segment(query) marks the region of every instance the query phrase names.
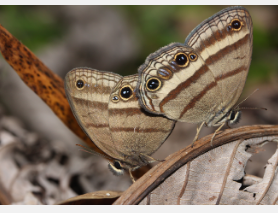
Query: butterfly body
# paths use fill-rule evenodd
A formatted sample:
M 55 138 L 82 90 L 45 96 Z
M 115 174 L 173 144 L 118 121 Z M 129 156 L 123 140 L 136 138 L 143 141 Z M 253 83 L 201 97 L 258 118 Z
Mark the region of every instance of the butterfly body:
M 244 7 L 231 7 L 221 11 L 203 22 L 192 31 L 186 39 L 184 44 L 174 43 L 162 48 L 149 56 L 144 63 L 139 69 L 139 83 L 137 89 L 137 94 L 140 99 L 140 104 L 148 111 L 152 113 L 164 115 L 171 119 L 184 122 L 203 124 L 210 126 L 222 126 L 226 123 L 234 123 L 238 121 L 240 117 L 240 112 L 236 104 L 242 92 L 247 76 L 251 61 L 253 36 L 252 31 L 252 21 L 249 13 Z

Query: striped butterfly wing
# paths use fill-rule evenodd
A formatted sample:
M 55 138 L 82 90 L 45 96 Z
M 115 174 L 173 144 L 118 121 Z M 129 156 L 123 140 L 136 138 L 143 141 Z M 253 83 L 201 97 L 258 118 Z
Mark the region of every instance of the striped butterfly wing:
M 111 93 L 108 107 L 109 117 L 109 127 L 112 135 L 113 147 L 121 153 L 122 161 L 133 166 L 131 167 L 141 166 L 151 161 L 150 155 L 154 153 L 158 149 L 171 133 L 174 127 L 175 122 L 164 117 L 151 114 L 148 113 L 140 107 L 138 100 L 134 91 L 138 82 L 138 75 L 130 75 L 122 78 L 115 87 Z
M 67 97 L 74 115 L 78 122 L 81 127 L 95 144 L 102 150 L 107 154 L 112 157 L 118 155 L 112 145 L 112 139 L 111 134 L 109 128 L 108 109 L 108 105 L 110 94 L 115 85 L 121 80 L 122 76 L 113 73 L 100 71 L 88 68 L 75 68 L 68 73 L 65 78 L 65 88 Z
M 201 102 L 196 101 L 196 95 L 207 88 L 208 85 L 215 82 L 213 74 L 206 65 L 202 58 L 190 47 L 184 44 L 177 43 L 173 43 L 165 47 L 164 47 L 147 57 L 146 62 L 139 69 L 139 78 L 140 82 L 137 90 L 141 105 L 149 112 L 157 114 L 162 114 L 171 119 L 187 122 L 196 123 L 203 121 L 205 117 L 207 117 L 213 104 L 211 100 L 213 99 L 218 91 L 218 87 L 215 87 L 207 93 L 207 97 Z M 180 63 L 178 58 L 182 59 L 183 57 L 185 63 Z M 219 102 L 221 100 L 215 100 Z
M 252 28 L 252 20 L 248 11 L 244 7 L 232 7 L 224 9 L 203 22 L 191 32 L 184 42 L 194 49 L 203 59 L 213 74 L 219 90 L 218 96 L 221 97 L 221 103 L 218 108 L 214 110 L 215 112 L 222 111 L 227 111 L 235 105 L 241 95 L 248 73 L 251 61 L 253 39 Z
M 215 119 L 216 115 L 221 116 L 230 110 L 238 100 L 243 88 L 251 61 L 252 47 L 252 22 L 249 14 L 243 7 L 232 7 L 221 11 L 202 23 L 192 31 L 186 40 L 185 44 L 174 43 L 162 48 L 149 56 L 144 64 L 139 68 L 139 81 L 137 93 L 140 98 L 140 102 L 143 107 L 150 112 L 158 114 L 162 114 L 172 119 L 192 123 L 209 122 Z

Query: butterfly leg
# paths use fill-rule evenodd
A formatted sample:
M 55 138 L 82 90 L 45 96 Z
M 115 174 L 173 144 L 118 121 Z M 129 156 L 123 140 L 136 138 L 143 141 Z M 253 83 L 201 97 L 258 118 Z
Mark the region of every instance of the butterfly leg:
M 226 123 L 227 127 L 231 129 L 231 128 L 228 123 L 227 121 Z
M 212 145 L 213 140 L 216 135 L 216 133 L 220 131 L 220 129 L 227 123 L 223 123 L 214 133 L 211 140 L 211 147 Z
M 195 137 L 191 145 L 192 148 L 194 143 L 194 142 L 198 140 L 199 134 L 202 128 L 205 123 L 206 122 L 202 122 L 197 128 L 197 132 Z
M 129 169 L 129 174 L 131 179 L 134 184 L 135 180 L 135 179 L 132 174 L 131 169 Z
M 141 161 L 145 163 L 146 164 L 152 163 L 155 162 L 163 162 L 166 160 L 159 160 L 152 157 L 144 154 L 142 153 L 141 152 L 139 156 L 141 160 Z

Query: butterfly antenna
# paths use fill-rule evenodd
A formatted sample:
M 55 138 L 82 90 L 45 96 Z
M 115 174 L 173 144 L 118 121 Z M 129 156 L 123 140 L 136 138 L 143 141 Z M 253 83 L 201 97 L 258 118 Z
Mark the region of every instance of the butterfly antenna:
M 79 146 L 85 149 L 80 149 L 80 151 L 82 151 L 95 155 L 102 157 L 106 158 L 104 159 L 109 159 L 114 161 L 114 159 L 109 157 L 109 156 L 104 155 L 97 152 L 91 149 L 80 144 L 76 144 L 76 146 Z
M 239 107 L 239 105 L 243 103 L 245 101 L 256 92 L 259 90 L 258 88 L 255 90 L 248 96 L 235 107 L 236 108 L 238 108 L 240 110 L 244 109 L 259 110 L 268 110 L 266 108 L 260 107 Z
M 255 90 L 248 96 L 235 107 L 236 108 L 250 97 L 256 92 L 259 90 L 258 88 Z
M 239 107 L 239 110 L 245 109 L 256 110 L 267 110 L 267 108 L 259 107 Z

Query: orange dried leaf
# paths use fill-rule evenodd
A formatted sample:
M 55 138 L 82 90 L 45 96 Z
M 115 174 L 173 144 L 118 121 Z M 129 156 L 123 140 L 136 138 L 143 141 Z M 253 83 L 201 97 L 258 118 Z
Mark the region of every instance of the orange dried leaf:
M 26 47 L 11 34 L 0 24 L 0 49 L 2 54 L 5 59 L 16 72 L 25 83 L 30 88 L 42 99 L 63 122 L 70 129 L 85 142 L 89 146 L 94 150 L 98 152 L 104 154 L 101 150 L 97 148 L 82 130 L 79 126 L 71 111 L 69 104 L 66 98 L 64 87 L 64 82 L 59 76 L 54 73 L 47 67 Z

